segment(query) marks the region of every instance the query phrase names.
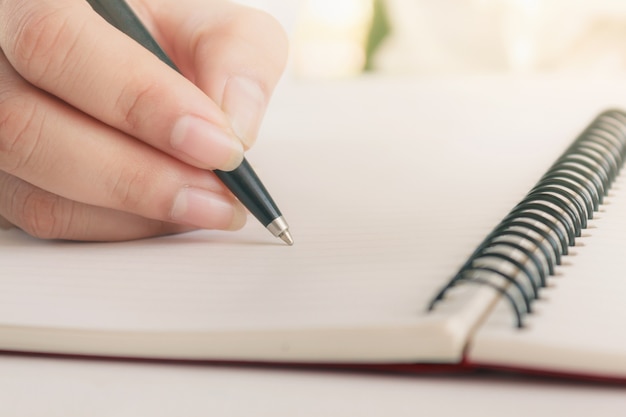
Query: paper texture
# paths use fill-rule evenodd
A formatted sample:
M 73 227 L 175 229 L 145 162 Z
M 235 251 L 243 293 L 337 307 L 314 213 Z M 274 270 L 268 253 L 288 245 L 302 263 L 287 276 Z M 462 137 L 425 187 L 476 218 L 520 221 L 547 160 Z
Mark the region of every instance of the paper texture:
M 496 295 L 490 289 L 475 287 L 456 290 L 429 315 L 425 308 L 438 289 L 450 279 L 473 249 L 526 192 L 589 120 L 582 120 L 564 132 L 557 123 L 532 136 L 506 123 L 520 117 L 465 89 L 434 89 L 427 82 L 408 89 L 402 83 L 387 89 L 373 87 L 321 90 L 314 85 L 302 89 L 271 111 L 263 134 L 271 138 L 248 156 L 283 212 L 292 229 L 296 245 L 288 248 L 251 219 L 244 230 L 233 233 L 203 231 L 162 238 L 123 243 L 97 244 L 37 241 L 16 231 L 0 231 L 0 348 L 123 355 L 272 360 L 379 361 L 453 361 L 461 358 L 467 336 Z M 472 102 L 481 109 L 482 122 L 457 110 L 441 111 L 444 104 L 461 108 Z

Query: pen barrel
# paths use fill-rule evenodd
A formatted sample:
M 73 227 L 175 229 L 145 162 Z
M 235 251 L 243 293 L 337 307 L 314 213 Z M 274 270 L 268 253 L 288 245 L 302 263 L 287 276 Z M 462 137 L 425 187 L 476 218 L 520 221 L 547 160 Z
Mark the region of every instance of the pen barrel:
M 249 163 L 244 159 L 240 166 L 231 171 L 214 171 L 217 176 L 258 220 L 276 236 L 280 236 L 288 227 L 276 205 Z M 124 0 L 87 0 L 94 10 L 112 25 L 139 43 L 176 71 L 181 72 L 153 38 L 147 29 Z M 278 219 L 277 223 L 271 224 Z
M 251 166 L 245 158 L 237 168 L 232 171 L 225 171 L 215 170 L 214 172 L 218 177 L 253 215 L 266 227 L 277 218 L 281 217 L 281 213 Z
M 181 72 L 155 40 L 134 12 L 124 0 L 108 0 L 104 1 L 98 0 L 87 0 L 91 7 L 110 24 L 137 42 L 155 55 L 162 61 L 175 70 Z

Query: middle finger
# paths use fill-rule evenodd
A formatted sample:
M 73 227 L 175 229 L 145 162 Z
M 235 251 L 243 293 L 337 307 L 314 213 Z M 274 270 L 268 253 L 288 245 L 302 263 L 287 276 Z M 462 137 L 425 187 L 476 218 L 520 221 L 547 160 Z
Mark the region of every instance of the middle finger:
M 71 200 L 128 212 L 152 219 L 182 223 L 204 228 L 234 229 L 242 226 L 245 221 L 245 213 L 239 204 L 211 172 L 190 166 L 155 149 L 78 111 L 46 93 L 29 85 L 14 72 L 0 54 L 0 169 L 43 189 Z

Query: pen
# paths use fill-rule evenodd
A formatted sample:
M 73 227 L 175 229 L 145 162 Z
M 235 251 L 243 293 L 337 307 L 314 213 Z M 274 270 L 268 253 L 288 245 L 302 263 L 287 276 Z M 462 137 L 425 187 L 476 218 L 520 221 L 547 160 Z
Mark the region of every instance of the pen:
M 246 159 L 244 158 L 241 164 L 232 171 L 215 170 L 214 172 L 218 177 L 252 214 L 275 236 L 279 238 L 289 245 L 294 243 L 287 223 L 270 195 Z M 124 0 L 87 0 L 94 10 L 112 25 L 139 43 L 176 71 L 181 72 L 154 39 L 133 11 Z

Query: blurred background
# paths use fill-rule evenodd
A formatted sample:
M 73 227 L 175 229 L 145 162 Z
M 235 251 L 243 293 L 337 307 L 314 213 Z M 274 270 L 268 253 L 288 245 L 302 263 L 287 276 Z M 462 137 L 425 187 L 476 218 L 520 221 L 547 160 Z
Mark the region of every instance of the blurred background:
M 290 77 L 307 79 L 355 77 L 368 72 L 397 75 L 486 74 L 505 74 L 567 73 L 579 75 L 616 75 L 626 71 L 626 0 L 239 0 L 238 2 L 268 11 L 282 23 L 291 37 L 290 63 L 287 72 Z

